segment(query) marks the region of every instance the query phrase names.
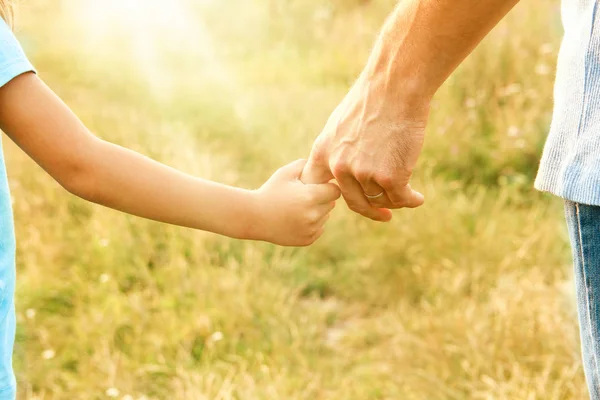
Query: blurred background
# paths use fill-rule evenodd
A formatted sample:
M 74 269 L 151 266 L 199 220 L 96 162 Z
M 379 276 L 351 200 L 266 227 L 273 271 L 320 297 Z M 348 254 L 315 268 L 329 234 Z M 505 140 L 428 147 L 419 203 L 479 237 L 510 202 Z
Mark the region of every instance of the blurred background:
M 261 243 L 243 242 L 150 222 L 92 205 L 67 194 L 9 141 L 5 142 L 18 234 L 18 327 L 15 361 L 21 399 L 287 399 L 291 400 L 440 399 L 585 399 L 587 395 L 580 360 L 569 251 L 560 200 L 534 191 L 532 185 L 551 115 L 554 66 L 562 30 L 557 0 L 529 0 L 519 5 L 447 82 L 435 99 L 425 147 L 414 184 L 427 198 L 426 207 L 397 211 L 391 224 L 374 224 L 338 206 L 323 238 L 310 249 L 285 249 Z M 277 167 L 308 154 L 314 139 L 363 66 L 380 27 L 396 2 L 389 0 L 23 0 L 18 10 L 17 34 L 41 76 L 99 136 L 197 176 L 249 188 L 257 188 Z

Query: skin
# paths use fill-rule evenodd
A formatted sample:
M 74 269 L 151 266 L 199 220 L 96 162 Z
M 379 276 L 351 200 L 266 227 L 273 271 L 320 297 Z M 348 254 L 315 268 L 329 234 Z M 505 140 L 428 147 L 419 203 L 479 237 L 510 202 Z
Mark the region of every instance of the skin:
M 411 188 L 410 181 L 424 142 L 431 100 L 438 88 L 484 37 L 516 4 L 519 0 L 402 0 L 387 20 L 365 68 L 347 95 L 333 113 L 315 142 L 301 180 L 306 183 L 323 183 L 335 178 L 350 209 L 373 220 L 385 222 L 392 218 L 391 209 L 420 207 L 424 202 L 424 196 Z M 375 195 L 384 194 L 376 199 L 368 199 L 364 194 Z
M 134 215 L 158 221 L 212 232 L 236 238 L 267 241 L 284 246 L 306 246 L 318 239 L 323 232 L 323 226 L 341 193 L 336 184 L 304 184 L 298 180 L 307 161 L 299 160 L 279 169 L 260 189 L 252 191 L 232 187 L 190 176 L 129 150 L 102 140 L 93 135 L 59 97 L 32 72 L 17 77 L 0 89 L 0 128 L 23 150 L 68 191 L 86 200 Z

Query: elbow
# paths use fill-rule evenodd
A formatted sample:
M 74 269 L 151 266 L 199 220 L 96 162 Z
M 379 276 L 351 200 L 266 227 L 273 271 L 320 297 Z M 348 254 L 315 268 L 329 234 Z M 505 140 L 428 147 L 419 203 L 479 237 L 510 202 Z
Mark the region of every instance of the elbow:
M 88 172 L 87 170 L 81 170 L 75 169 L 62 174 L 60 177 L 56 178 L 57 182 L 67 191 L 72 194 L 85 200 L 94 202 L 95 198 L 97 197 L 94 189 L 93 178 Z
M 80 164 L 71 165 L 59 174 L 55 176 L 56 181 L 67 191 L 72 194 L 85 200 L 94 202 L 97 196 L 95 188 L 96 187 L 95 180 L 92 172 L 93 170 L 85 161 Z
M 98 198 L 98 179 L 96 175 L 98 168 L 95 167 L 95 158 L 93 152 L 80 152 L 79 155 L 71 157 L 67 160 L 63 161 L 56 172 L 52 174 L 54 178 L 65 190 L 74 195 L 88 201 L 97 202 Z

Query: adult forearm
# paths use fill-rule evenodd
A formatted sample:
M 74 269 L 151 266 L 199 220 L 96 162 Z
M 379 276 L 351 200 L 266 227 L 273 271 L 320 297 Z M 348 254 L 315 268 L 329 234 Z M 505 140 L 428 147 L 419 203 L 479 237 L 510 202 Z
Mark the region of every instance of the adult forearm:
M 486 35 L 510 10 L 520 0 L 402 0 L 388 19 L 377 41 L 368 63 L 361 76 L 380 91 L 384 99 L 400 107 L 408 107 L 405 103 L 430 99 L 446 79 Z
M 236 238 L 251 238 L 254 213 L 252 192 L 193 177 L 161 164 L 128 149 L 97 139 L 92 139 L 84 164 L 65 186 L 73 193 L 85 199 L 123 212 L 158 221 L 217 233 Z
M 331 115 L 325 127 L 315 142 L 308 163 L 302 174 L 302 181 L 306 183 L 323 182 L 335 177 L 349 207 L 356 212 L 378 221 L 387 221 L 392 217 L 389 208 L 417 207 L 423 204 L 424 196 L 410 187 L 410 181 L 423 145 L 431 98 L 448 76 L 519 0 L 402 0 L 385 24 L 365 68 L 356 83 Z

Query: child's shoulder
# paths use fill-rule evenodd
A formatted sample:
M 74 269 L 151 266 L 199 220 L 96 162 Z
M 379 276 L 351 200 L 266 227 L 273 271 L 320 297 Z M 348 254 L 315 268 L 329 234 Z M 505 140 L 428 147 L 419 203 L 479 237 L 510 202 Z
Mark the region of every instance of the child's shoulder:
M 34 69 L 29 61 L 16 37 L 7 23 L 0 17 L 0 87 L 19 75 L 26 72 L 34 71 Z
M 4 19 L 0 17 L 0 40 L 4 41 L 17 42 L 17 40 L 11 28 L 8 24 Z
M 21 47 L 17 39 L 12 30 L 9 26 L 4 20 L 5 19 L 0 18 L 0 65 L 4 62 L 6 57 L 18 55 L 23 52 Z

